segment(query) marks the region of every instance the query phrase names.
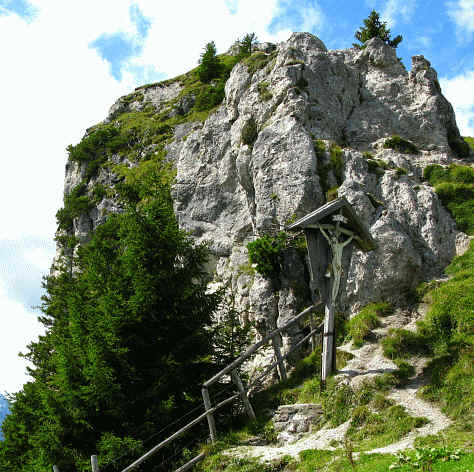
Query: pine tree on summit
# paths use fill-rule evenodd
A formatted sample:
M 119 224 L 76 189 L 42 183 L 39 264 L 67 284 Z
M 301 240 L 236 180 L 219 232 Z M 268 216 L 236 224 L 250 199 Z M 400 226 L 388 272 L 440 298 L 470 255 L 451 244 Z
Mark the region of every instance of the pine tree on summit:
M 390 29 L 386 27 L 388 23 L 380 21 L 380 17 L 378 12 L 373 9 L 368 18 L 363 20 L 365 26 L 358 29 L 354 36 L 361 44 L 353 43 L 353 46 L 359 49 L 363 49 L 366 42 L 375 37 L 379 38 L 386 44 L 394 48 L 396 48 L 403 39 L 401 35 L 397 35 L 393 40 L 390 37 Z
M 219 77 L 221 70 L 221 64 L 219 60 L 216 55 L 216 47 L 214 41 L 208 42 L 205 47 L 205 51 L 201 54 L 200 63 L 198 70 L 198 75 L 201 82 L 208 83 L 213 79 Z

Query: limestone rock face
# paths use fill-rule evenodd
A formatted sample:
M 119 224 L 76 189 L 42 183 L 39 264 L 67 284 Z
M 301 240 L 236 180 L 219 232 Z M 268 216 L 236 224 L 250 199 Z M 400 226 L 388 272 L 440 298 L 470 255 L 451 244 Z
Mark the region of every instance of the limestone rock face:
M 172 194 L 179 225 L 198 241 L 209 241 L 213 256 L 210 266 L 215 282 L 229 287 L 243 316 L 250 318 L 262 332 L 281 324 L 310 303 L 306 262 L 295 250 L 284 253 L 284 270 L 277 283 L 263 279 L 248 263 L 246 244 L 263 234 L 274 234 L 295 218 L 314 210 L 326 202 L 326 190 L 338 186 L 338 195 L 346 197 L 366 223 L 379 247 L 368 254 L 355 249 L 351 259 L 346 261 L 338 310 L 350 315 L 371 301 L 402 302 L 411 288 L 441 272 L 455 254 L 457 233 L 454 223 L 432 189 L 421 180 L 422 170 L 428 163 L 449 164 L 455 157 L 450 146 L 460 138 L 452 108 L 441 93 L 436 73 L 422 56 L 415 56 L 409 74 L 397 58 L 395 50 L 374 37 L 364 50 L 328 50 L 320 39 L 308 33 L 294 33 L 289 40 L 274 47 L 262 46 L 258 54 L 268 54 L 268 61 L 254 71 L 242 62 L 235 66 L 226 84 L 224 103 L 204 121 L 178 125 L 174 131 L 174 139 L 167 146 L 167 158 L 175 163 L 176 178 Z M 151 104 L 158 112 L 179 96 L 182 85 L 168 81 L 166 85 L 157 85 L 137 90 L 133 99 L 121 99 L 110 109 L 109 121 L 119 112 L 138 110 Z M 75 230 L 82 240 L 99 224 L 104 213 L 121 210 L 106 197 L 89 215 L 76 222 Z M 419 147 L 419 154 L 404 154 L 384 147 L 385 139 L 397 134 Z M 66 174 L 66 194 L 80 181 L 82 169 L 72 162 Z M 117 177 L 104 167 L 95 180 L 113 185 Z M 179 99 L 177 113 L 187 113 L 190 103 Z M 297 328 L 283 343 L 288 347 L 300 334 Z M 342 151 L 334 153 L 334 143 L 338 143 Z

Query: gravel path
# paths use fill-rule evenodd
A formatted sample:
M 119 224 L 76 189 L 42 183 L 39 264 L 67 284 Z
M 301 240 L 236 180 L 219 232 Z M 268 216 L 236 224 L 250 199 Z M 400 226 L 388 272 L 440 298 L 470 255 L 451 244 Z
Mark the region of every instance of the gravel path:
M 337 348 L 350 353 L 354 356 L 337 375 L 354 388 L 358 387 L 364 380 L 380 374 L 392 372 L 397 368 L 393 362 L 383 356 L 380 339 L 386 336 L 389 328 L 396 328 L 415 329 L 415 321 L 423 314 L 419 313 L 409 313 L 398 310 L 392 315 L 381 319 L 381 326 L 373 330 L 376 339 L 372 342 L 367 343 L 359 349 L 354 349 L 350 343 Z M 426 425 L 411 432 L 402 440 L 384 447 L 371 450 L 365 453 L 393 453 L 413 446 L 415 438 L 437 433 L 451 424 L 450 420 L 435 406 L 418 398 L 416 393 L 426 383 L 421 373 L 428 359 L 420 357 L 410 359 L 410 363 L 415 366 L 415 375 L 408 384 L 403 387 L 392 390 L 388 396 L 397 404 L 402 405 L 412 416 L 426 417 L 429 421 Z M 329 444 L 334 440 L 343 442 L 350 422 L 350 420 L 335 428 L 324 428 L 291 444 L 279 447 L 265 446 L 241 446 L 227 451 L 231 455 L 258 458 L 263 461 L 268 462 L 276 460 L 288 455 L 294 458 L 298 458 L 299 452 L 309 449 L 318 449 L 331 450 L 336 449 Z

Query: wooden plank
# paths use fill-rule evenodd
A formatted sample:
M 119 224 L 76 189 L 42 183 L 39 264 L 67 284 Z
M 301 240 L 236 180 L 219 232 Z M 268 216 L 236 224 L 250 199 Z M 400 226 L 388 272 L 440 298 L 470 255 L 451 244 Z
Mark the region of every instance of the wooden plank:
M 306 341 L 317 332 L 319 332 L 323 326 L 324 322 L 315 327 L 309 334 L 304 337 L 287 352 L 283 357 L 285 359 L 291 355 L 295 351 Z M 264 378 L 277 366 L 278 362 L 274 362 L 268 366 L 253 382 L 257 382 Z M 253 385 L 249 390 L 249 395 L 256 388 Z
M 288 231 L 305 229 L 313 227 L 332 214 L 340 211 L 348 221 L 347 226 L 356 233 L 355 241 L 359 248 L 365 252 L 373 250 L 377 247 L 375 240 L 372 237 L 366 226 L 359 217 L 353 207 L 345 197 L 340 197 L 322 206 L 301 218 L 286 228 Z
M 188 470 L 197 463 L 203 460 L 206 456 L 206 454 L 202 453 L 200 454 L 176 470 L 175 472 L 184 472 Z
M 334 339 L 334 308 L 333 303 L 329 302 L 330 303 L 326 306 L 325 315 L 323 337 L 323 348 L 321 372 L 321 380 L 323 388 L 324 388 L 327 379 L 333 370 Z
M 278 335 L 274 335 L 272 339 L 272 343 L 277 363 L 280 380 L 285 381 L 287 380 L 287 374 L 280 348 L 280 342 L 279 333 Z
M 208 425 L 209 425 L 210 436 L 212 443 L 214 443 L 216 439 L 217 434 L 216 431 L 215 421 L 213 415 L 213 413 L 209 411 L 212 410 L 212 405 L 210 399 L 209 393 L 207 388 L 202 388 L 202 395 L 204 403 L 205 409 L 205 410 L 209 412 L 207 416 Z
M 142 456 L 126 468 L 121 471 L 124 472 L 128 472 L 134 469 L 154 454 L 159 450 L 170 443 L 190 429 L 205 418 L 206 418 L 209 413 L 213 413 L 219 409 L 233 401 L 239 397 L 238 392 L 230 397 L 222 401 L 215 406 L 210 410 L 205 412 L 193 420 L 185 426 L 163 441 Z
M 329 244 L 320 231 L 309 230 L 305 230 L 305 236 L 307 244 L 309 262 L 311 294 L 314 302 L 317 299 L 316 290 L 318 290 L 322 301 L 326 304 L 330 296 L 329 287 L 330 282 L 328 277 L 325 276 L 330 260 L 329 261 L 330 251 Z
M 247 393 L 244 388 L 242 381 L 236 370 L 231 372 L 232 379 L 238 389 L 248 415 L 252 420 L 256 420 L 256 416 L 252 406 L 248 398 Z
M 98 459 L 97 455 L 92 455 L 91 458 L 91 462 L 92 472 L 99 472 Z
M 230 373 L 230 372 L 238 367 L 262 346 L 268 342 L 275 335 L 287 329 L 291 325 L 316 309 L 321 303 L 319 302 L 304 310 L 281 327 L 276 329 L 267 335 L 260 341 L 254 344 L 245 351 L 242 355 L 203 384 L 203 388 L 207 388 L 219 380 L 223 376 Z

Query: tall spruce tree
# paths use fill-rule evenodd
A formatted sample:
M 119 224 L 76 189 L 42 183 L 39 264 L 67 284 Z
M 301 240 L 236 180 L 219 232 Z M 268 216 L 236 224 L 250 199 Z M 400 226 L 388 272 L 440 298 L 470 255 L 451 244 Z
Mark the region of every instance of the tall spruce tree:
M 216 47 L 214 41 L 210 41 L 212 42 L 207 43 L 204 51 L 201 55 L 200 62 L 198 69 L 198 75 L 201 82 L 207 83 L 214 79 L 219 77 L 222 69 L 222 66 L 216 54 Z
M 387 22 L 382 22 L 378 12 L 373 9 L 368 18 L 363 20 L 364 22 L 364 27 L 359 28 L 356 32 L 354 36 L 361 44 L 353 43 L 353 46 L 360 49 L 365 47 L 365 43 L 369 40 L 375 37 L 380 38 L 383 42 L 392 47 L 396 48 L 402 40 L 402 36 L 398 35 L 392 40 L 390 37 L 390 30 L 387 26 Z
M 209 330 L 210 316 L 219 303 L 219 295 L 206 293 L 206 281 L 202 268 L 207 256 L 206 247 L 193 245 L 187 234 L 179 230 L 173 211 L 168 184 L 159 172 L 151 172 L 137 184 L 121 186 L 125 209 L 123 213 L 110 216 L 94 233 L 90 242 L 79 249 L 75 262 L 76 271 L 72 273 L 64 268 L 46 278 L 42 322 L 47 327 L 46 334 L 30 345 L 27 357 L 33 364 L 31 371 L 33 379 L 15 396 L 10 413 L 3 426 L 5 440 L 0 446 L 0 470 L 21 472 L 50 471 L 52 464 L 57 464 L 62 472 L 89 470 L 88 460 L 91 454 L 98 452 L 102 467 L 124 455 L 106 470 L 119 470 L 143 451 L 143 441 L 200 401 L 200 383 L 213 372 L 209 359 L 211 347 Z

